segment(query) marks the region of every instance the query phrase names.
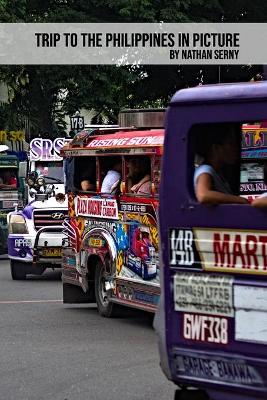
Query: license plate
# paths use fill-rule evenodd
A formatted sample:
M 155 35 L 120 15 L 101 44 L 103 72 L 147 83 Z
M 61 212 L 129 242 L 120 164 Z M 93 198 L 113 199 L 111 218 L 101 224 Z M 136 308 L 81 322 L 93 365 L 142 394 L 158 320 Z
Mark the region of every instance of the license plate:
M 61 257 L 62 255 L 62 249 L 60 248 L 49 248 L 47 249 L 43 249 L 42 252 L 42 256 L 47 257 Z
M 89 245 L 93 247 L 102 247 L 103 245 L 103 240 L 101 239 L 94 238 L 90 238 L 89 241 Z
M 12 201 L 7 200 L 3 200 L 3 207 L 4 209 L 15 208 L 14 203 L 18 203 L 17 202 L 16 200 L 10 200 Z

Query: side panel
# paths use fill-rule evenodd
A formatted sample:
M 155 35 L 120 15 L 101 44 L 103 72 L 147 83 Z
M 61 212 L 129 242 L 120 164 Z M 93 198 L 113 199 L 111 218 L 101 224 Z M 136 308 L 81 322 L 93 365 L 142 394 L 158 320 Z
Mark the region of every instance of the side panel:
M 159 297 L 159 289 L 158 234 L 156 212 L 158 204 L 147 199 L 137 199 L 122 197 L 118 200 L 114 198 L 102 198 L 98 196 L 91 196 L 81 195 L 76 197 L 72 195 L 69 198 L 70 219 L 65 222 L 65 230 L 68 236 L 68 250 L 64 250 L 65 256 L 63 266 L 63 282 L 80 286 L 86 291 L 88 290 L 87 276 L 90 272 L 90 260 L 96 257 L 105 264 L 108 257 L 111 264 L 113 292 L 111 300 L 151 311 L 155 310 Z
M 194 197 L 193 182 L 194 165 L 192 155 L 189 150 L 189 139 L 186 135 L 194 123 L 209 122 L 254 120 L 267 113 L 262 103 L 253 103 L 245 105 L 235 104 L 211 104 L 193 107 L 188 106 L 174 107 L 169 110 L 167 121 L 167 135 L 165 144 L 160 203 L 160 231 L 162 243 L 162 265 L 164 272 L 164 327 L 160 327 L 159 334 L 163 338 L 162 328 L 166 333 L 165 341 L 171 374 L 170 378 L 177 384 L 199 387 L 213 392 L 212 399 L 222 399 L 222 392 L 232 392 L 224 398 L 239 399 L 244 397 L 265 399 L 267 395 L 267 355 L 265 333 L 267 329 L 265 316 L 266 308 L 263 299 L 267 288 L 266 227 L 266 211 L 259 211 L 248 205 L 224 205 L 209 207 L 198 204 Z

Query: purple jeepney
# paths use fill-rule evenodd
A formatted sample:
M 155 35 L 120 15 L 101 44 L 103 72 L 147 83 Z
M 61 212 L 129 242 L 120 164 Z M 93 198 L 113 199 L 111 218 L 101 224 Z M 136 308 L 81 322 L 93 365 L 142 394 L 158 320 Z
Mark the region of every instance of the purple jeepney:
M 172 99 L 166 115 L 166 131 L 163 160 L 159 215 L 160 221 L 161 253 L 161 298 L 155 324 L 159 339 L 161 366 L 167 377 L 181 388 L 175 392 L 175 399 L 247 400 L 258 399 L 267 399 L 267 208 L 259 210 L 250 205 L 226 204 L 211 206 L 198 203 L 195 196 L 193 178 L 195 168 L 199 161 L 197 144 L 204 138 L 207 124 L 224 124 L 226 130 L 231 124 L 242 141 L 241 123 L 259 123 L 267 120 L 267 82 L 202 86 L 177 92 Z M 232 189 L 238 196 L 240 189 L 241 164 L 240 160 L 227 172 Z

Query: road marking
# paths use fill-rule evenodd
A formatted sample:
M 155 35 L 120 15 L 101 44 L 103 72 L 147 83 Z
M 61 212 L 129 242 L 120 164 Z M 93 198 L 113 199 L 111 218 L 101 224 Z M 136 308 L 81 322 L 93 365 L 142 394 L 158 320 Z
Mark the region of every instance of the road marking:
M 0 301 L 0 304 L 13 304 L 30 303 L 50 303 L 61 302 L 62 304 L 62 300 L 17 300 L 11 301 L 13 300 L 8 301 L 8 300 L 6 301 Z

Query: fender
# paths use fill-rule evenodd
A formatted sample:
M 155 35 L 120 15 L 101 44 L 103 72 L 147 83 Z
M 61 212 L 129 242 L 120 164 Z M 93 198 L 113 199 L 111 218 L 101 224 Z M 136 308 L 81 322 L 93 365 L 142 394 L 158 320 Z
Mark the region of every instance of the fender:
M 104 265 L 105 265 L 104 261 L 106 254 L 109 254 L 111 262 L 111 274 L 113 275 L 116 270 L 116 263 L 117 251 L 116 244 L 114 239 L 108 230 L 101 228 L 93 228 L 87 232 L 83 238 L 80 251 L 79 264 L 77 270 L 81 274 L 82 282 L 80 282 L 84 291 L 88 291 L 88 283 L 86 277 L 87 274 L 90 274 L 89 264 L 89 260 L 91 256 L 95 256 L 99 257 Z M 90 237 L 95 236 L 95 235 L 100 236 L 105 242 L 107 246 L 107 251 L 105 254 L 101 253 L 97 254 L 91 252 L 86 248 L 84 247 L 85 243 L 89 241 Z

